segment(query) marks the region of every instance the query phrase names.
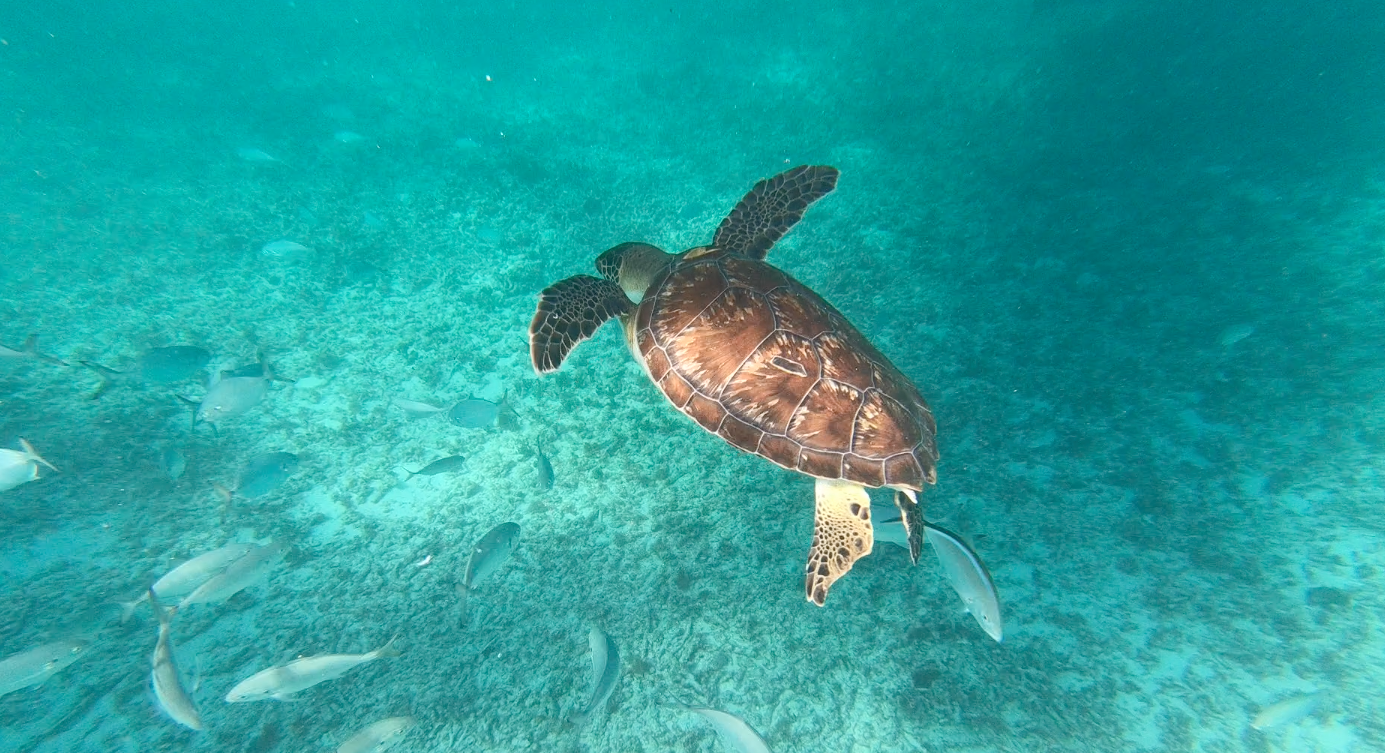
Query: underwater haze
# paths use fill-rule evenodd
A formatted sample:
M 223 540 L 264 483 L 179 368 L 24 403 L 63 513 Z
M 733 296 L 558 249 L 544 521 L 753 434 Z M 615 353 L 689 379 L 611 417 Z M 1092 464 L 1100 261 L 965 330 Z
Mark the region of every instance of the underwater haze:
M 1039 0 L 667 3 L 11 0 L 0 4 L 0 638 L 0 753 L 397 751 L 514 753 L 1323 751 L 1385 751 L 1385 5 L 1375 0 Z M 616 322 L 599 329 L 552 374 L 536 374 L 527 331 L 541 292 L 627 240 L 675 252 L 703 245 L 756 182 L 800 165 L 835 166 L 841 177 L 765 259 L 829 301 L 916 385 L 937 419 L 937 480 L 919 495 L 931 536 L 917 564 L 883 532 L 819 608 L 804 597 L 804 567 L 814 535 L 815 480 L 735 448 L 677 412 L 629 352 Z M 1004 625 L 982 626 L 991 586 Z

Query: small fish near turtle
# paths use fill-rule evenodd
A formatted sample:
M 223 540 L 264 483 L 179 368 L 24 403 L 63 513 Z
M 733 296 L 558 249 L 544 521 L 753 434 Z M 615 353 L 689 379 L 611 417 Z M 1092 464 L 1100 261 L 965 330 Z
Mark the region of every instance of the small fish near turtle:
M 74 638 L 47 643 L 0 659 L 0 697 L 30 687 L 41 684 L 51 677 L 87 654 L 92 640 L 85 638 Z
M 16 450 L 0 448 L 0 491 L 6 491 L 39 478 L 39 465 L 44 466 L 57 473 L 57 468 L 38 454 L 30 443 L 21 437 L 18 441 L 22 450 Z
M 932 522 L 924 522 L 925 538 L 932 548 L 947 581 L 962 601 L 964 606 L 988 636 L 997 642 L 1002 642 L 1004 632 L 998 591 L 989 571 L 978 554 L 961 536 Z M 891 543 L 907 549 L 909 545 L 903 521 L 897 510 L 887 505 L 872 502 L 872 522 L 876 541 Z
M 470 397 L 457 402 L 449 409 L 448 414 L 449 419 L 453 424 L 462 428 L 475 429 L 488 428 L 496 425 L 504 407 L 504 399 L 500 402 L 494 402 L 475 397 Z
M 391 638 L 389 642 L 374 650 L 363 654 L 322 654 L 296 659 L 284 665 L 263 670 L 240 682 L 229 691 L 224 700 L 230 703 L 264 700 L 293 701 L 298 693 L 324 682 L 337 679 L 359 666 L 381 659 L 401 656 L 401 652 L 393 647 L 395 638 Z
M 135 369 L 119 370 L 91 360 L 81 360 L 80 363 L 95 372 L 105 381 L 141 381 L 152 384 L 169 385 L 184 381 L 197 375 L 211 359 L 211 353 L 205 349 L 194 346 L 170 346 L 153 348 L 141 354 Z
M 301 459 L 293 453 L 279 451 L 261 454 L 250 459 L 241 474 L 239 483 L 235 491 L 236 496 L 248 498 L 262 497 L 277 488 L 297 470 Z
M 160 465 L 166 478 L 171 481 L 176 482 L 182 477 L 187 468 L 187 456 L 182 449 L 175 447 L 166 447 L 160 451 Z
M 447 412 L 447 408 L 436 406 L 430 403 L 398 397 L 392 398 L 392 403 L 407 415 L 413 418 L 417 418 Z
M 466 457 L 459 455 L 440 458 L 433 461 L 418 470 L 409 472 L 409 479 L 417 475 L 430 476 L 461 471 L 466 466 Z
M 548 491 L 553 488 L 556 478 L 550 457 L 545 453 L 541 445 L 536 440 L 535 445 L 535 457 L 538 486 L 540 491 Z
M 0 360 L 9 361 L 36 360 L 67 367 L 67 363 L 59 359 L 42 353 L 38 350 L 37 335 L 31 333 L 19 349 L 11 348 L 0 344 Z
M 620 319 L 629 349 L 648 377 L 678 410 L 734 447 L 815 479 L 815 526 L 804 581 L 806 599 L 822 607 L 831 586 L 873 548 L 868 487 L 895 488 L 914 563 L 922 550 L 924 527 L 916 495 L 936 480 L 936 424 L 930 408 L 910 379 L 819 294 L 765 260 L 772 246 L 799 221 L 810 206 L 834 191 L 840 171 L 829 166 L 799 166 L 757 183 L 716 229 L 712 242 L 673 255 L 646 243 L 624 242 L 602 253 L 594 263 L 600 276 L 576 275 L 543 289 L 529 329 L 531 363 L 540 376 L 557 370 L 574 348 L 610 319 Z
M 268 394 L 269 386 L 272 381 L 285 381 L 290 383 L 294 381 L 274 375 L 268 363 L 262 360 L 230 370 L 223 370 L 210 385 L 200 402 L 184 398 L 185 402 L 195 406 L 193 422 L 194 427 L 199 423 L 208 423 L 214 426 L 221 421 L 244 414 L 262 402 Z
M 518 545 L 521 532 L 520 526 L 513 522 L 505 522 L 494 527 L 481 538 L 472 549 L 463 581 L 458 587 L 463 622 L 467 620 L 468 597 L 473 590 L 486 581 L 508 561 Z

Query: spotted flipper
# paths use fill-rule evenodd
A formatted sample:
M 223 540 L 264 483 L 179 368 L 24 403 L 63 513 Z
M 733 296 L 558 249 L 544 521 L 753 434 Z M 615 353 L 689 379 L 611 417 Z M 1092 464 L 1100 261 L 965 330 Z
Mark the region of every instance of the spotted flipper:
M 728 249 L 757 260 L 764 259 L 771 247 L 799 221 L 808 207 L 834 190 L 839 174 L 838 169 L 827 166 L 799 166 L 768 179 L 759 181 L 721 223 L 714 237 L 713 246 Z
M 864 487 L 851 482 L 818 478 L 815 483 L 816 506 L 814 534 L 807 561 L 805 587 L 807 599 L 819 606 L 823 606 L 828 592 L 833 583 L 848 572 L 856 561 L 870 553 L 873 546 L 873 533 L 870 517 L 870 498 Z
M 577 344 L 591 336 L 601 324 L 611 318 L 629 313 L 633 310 L 633 306 L 619 285 L 614 281 L 579 274 L 558 282 L 543 290 L 529 330 L 531 359 L 536 372 L 540 374 L 556 371 L 566 357 Z
M 909 552 L 912 564 L 917 565 L 921 553 L 925 524 L 921 509 L 915 491 L 906 489 L 895 491 L 895 503 L 898 508 L 904 528 Z

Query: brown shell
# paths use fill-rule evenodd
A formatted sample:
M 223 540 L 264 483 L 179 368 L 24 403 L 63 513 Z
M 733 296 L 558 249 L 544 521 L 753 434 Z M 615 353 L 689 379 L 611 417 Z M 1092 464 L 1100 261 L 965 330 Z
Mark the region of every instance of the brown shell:
M 633 345 L 654 381 L 675 406 L 702 426 L 740 449 L 757 454 L 781 466 L 815 477 L 850 480 L 873 488 L 886 485 L 917 490 L 936 479 L 935 423 L 931 411 L 913 384 L 832 306 L 800 282 L 765 262 L 710 247 L 693 249 L 652 285 L 638 307 L 633 324 Z

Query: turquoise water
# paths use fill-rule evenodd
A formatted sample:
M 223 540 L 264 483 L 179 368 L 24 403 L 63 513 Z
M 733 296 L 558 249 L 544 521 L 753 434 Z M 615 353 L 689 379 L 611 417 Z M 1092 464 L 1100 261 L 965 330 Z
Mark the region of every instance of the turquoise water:
M 414 716 L 396 751 L 727 751 L 711 725 L 675 703 L 722 709 L 749 723 L 775 751 L 1384 751 L 1385 396 L 1385 6 L 1373 2 L 1099 3 L 1088 0 L 732 5 L 295 3 L 6 3 L 0 16 L 0 343 L 18 351 L 30 333 L 55 360 L 0 358 L 0 447 L 27 440 L 60 471 L 0 493 L 0 658 L 76 635 L 92 640 L 80 659 L 38 684 L 0 696 L 0 751 L 329 751 L 382 717 Z M 671 409 L 626 352 L 617 326 L 604 327 L 553 376 L 535 376 L 525 335 L 540 290 L 625 240 L 679 250 L 703 244 L 753 182 L 800 163 L 837 166 L 842 179 L 768 257 L 831 301 L 918 385 L 938 418 L 939 483 L 923 492 L 926 515 L 968 539 L 993 573 L 1007 628 L 997 644 L 962 609 L 935 560 L 878 543 L 818 608 L 804 601 L 801 575 L 813 525 L 813 482 L 731 448 Z M 287 541 L 283 564 L 224 603 L 190 605 L 173 619 L 175 654 L 207 729 L 194 733 L 161 714 L 148 686 L 158 626 L 146 606 L 122 624 L 120 608 L 176 563 L 227 542 Z M 223 701 L 236 682 L 301 655 L 369 652 L 396 635 L 400 652 L 306 691 L 295 703 Z M 264 361 L 276 376 L 262 401 L 212 426 L 191 421 L 211 375 Z M 507 520 L 523 529 L 515 554 L 463 600 L 459 590 L 475 542 Z M 578 723 L 592 693 L 588 631 L 597 626 L 619 646 L 621 678 L 605 707 Z M 211 363 L 171 385 L 140 378 L 142 355 L 174 344 L 207 349 Z M 274 451 L 298 455 L 293 474 L 263 497 L 232 496 L 250 459 Z M 468 398 L 504 402 L 494 424 L 474 429 L 397 407 L 395 397 L 446 408 Z M 1254 730 L 1261 709 L 1317 691 L 1313 712 Z M 459 471 L 407 478 L 430 461 L 464 454 Z M 553 461 L 553 488 L 540 483 L 536 445 Z M 165 450 L 182 450 L 187 471 L 170 479 Z

